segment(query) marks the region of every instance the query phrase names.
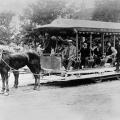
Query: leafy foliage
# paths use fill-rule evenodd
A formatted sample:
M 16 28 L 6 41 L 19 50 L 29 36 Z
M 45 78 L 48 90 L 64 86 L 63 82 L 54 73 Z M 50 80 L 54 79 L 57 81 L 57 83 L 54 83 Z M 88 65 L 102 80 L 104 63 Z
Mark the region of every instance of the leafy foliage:
M 120 1 L 118 0 L 100 0 L 96 2 L 95 7 L 95 8 L 92 18 L 94 20 L 104 21 L 109 22 L 120 22 Z
M 70 7 L 66 7 L 66 2 L 65 2 L 62 0 L 43 0 L 39 1 L 35 3 L 30 4 L 24 11 L 23 15 L 20 16 L 20 20 L 24 22 L 23 23 L 21 26 L 22 28 L 21 33 L 25 35 L 24 39 L 22 40 L 26 42 L 27 39 L 28 42 L 32 40 L 29 39 L 33 39 L 34 42 L 34 39 L 38 39 L 36 34 L 32 34 L 31 36 L 32 28 L 33 28 L 37 25 L 42 25 L 51 23 L 53 20 L 59 17 L 65 18 L 67 17 L 71 18 L 74 12 L 74 9 Z
M 63 16 L 69 12 L 71 12 L 69 8 L 68 12 L 66 9 L 65 2 L 58 0 L 60 1 L 56 0 L 58 1 L 54 0 L 42 0 L 40 1 L 36 2 L 38 3 L 30 4 L 24 11 L 24 15 L 23 15 L 25 19 L 28 19 L 32 21 L 30 22 L 36 23 L 41 25 L 50 23 L 59 16 Z
M 14 13 L 10 11 L 11 12 L 1 12 L 0 15 L 0 27 L 1 25 L 0 30 L 0 43 L 4 43 L 2 44 L 9 43 L 10 42 L 10 38 L 12 34 L 11 35 L 10 27 L 10 23 L 12 19 L 12 18 L 14 15 Z

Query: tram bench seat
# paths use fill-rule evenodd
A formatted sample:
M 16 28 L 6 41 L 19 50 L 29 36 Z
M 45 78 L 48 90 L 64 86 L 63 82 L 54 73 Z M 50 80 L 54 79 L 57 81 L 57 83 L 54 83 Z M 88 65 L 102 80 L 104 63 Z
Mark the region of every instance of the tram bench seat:
M 87 64 L 88 68 L 92 68 L 94 63 L 94 59 L 89 59 L 88 62 L 88 66 Z
M 105 66 L 106 61 L 103 57 L 103 59 L 101 59 L 100 66 Z

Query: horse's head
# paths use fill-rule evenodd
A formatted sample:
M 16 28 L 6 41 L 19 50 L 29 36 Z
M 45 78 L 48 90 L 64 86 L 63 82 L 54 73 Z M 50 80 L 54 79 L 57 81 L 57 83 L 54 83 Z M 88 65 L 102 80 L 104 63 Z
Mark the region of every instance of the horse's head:
M 0 60 L 5 58 L 5 57 L 10 55 L 11 53 L 11 52 L 7 50 L 1 49 L 0 52 Z

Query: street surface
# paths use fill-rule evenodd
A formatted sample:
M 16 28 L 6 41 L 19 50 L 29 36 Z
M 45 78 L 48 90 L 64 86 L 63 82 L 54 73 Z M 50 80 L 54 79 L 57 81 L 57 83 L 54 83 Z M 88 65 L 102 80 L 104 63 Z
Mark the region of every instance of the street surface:
M 20 77 L 19 88 L 17 89 L 12 88 L 13 84 L 13 76 L 11 73 L 10 80 L 10 95 L 8 96 L 0 95 L 0 120 L 120 120 L 120 81 L 118 80 L 114 81 L 110 81 L 94 84 L 79 85 L 73 86 L 69 86 L 69 85 L 66 87 L 58 85 L 42 84 L 41 87 L 40 91 L 34 91 L 33 89 L 33 85 L 29 84 L 34 83 L 33 76 L 30 74 L 21 74 Z M 1 88 L 1 84 L 0 82 L 0 86 Z

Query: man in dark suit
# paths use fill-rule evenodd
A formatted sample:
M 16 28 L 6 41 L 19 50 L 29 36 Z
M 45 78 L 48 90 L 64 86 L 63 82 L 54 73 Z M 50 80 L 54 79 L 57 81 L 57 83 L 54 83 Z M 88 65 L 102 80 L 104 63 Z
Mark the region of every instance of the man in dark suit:
M 80 51 L 81 57 L 81 63 L 80 68 L 82 68 L 82 66 L 86 67 L 87 65 L 88 59 L 90 56 L 90 50 L 87 44 L 88 43 L 83 43 L 83 45 Z

